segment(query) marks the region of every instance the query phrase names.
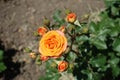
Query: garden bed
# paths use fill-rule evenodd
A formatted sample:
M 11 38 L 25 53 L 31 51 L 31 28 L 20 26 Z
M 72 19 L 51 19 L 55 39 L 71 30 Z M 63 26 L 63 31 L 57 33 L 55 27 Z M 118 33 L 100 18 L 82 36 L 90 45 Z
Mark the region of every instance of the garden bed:
M 55 10 L 59 9 L 63 11 L 65 7 L 70 9 L 74 11 L 79 17 L 79 19 L 85 14 L 87 14 L 91 12 L 94 12 L 105 8 L 104 3 L 102 0 L 60 0 L 18 0 L 0 0 L 0 50 L 1 48 L 4 52 L 4 57 L 3 61 L 4 61 L 7 68 L 4 72 L 0 73 L 0 80 L 37 80 L 42 76 L 45 74 L 45 68 L 43 64 L 41 67 L 40 67 L 34 63 L 34 59 L 33 61 L 29 56 L 29 53 L 25 52 L 26 46 L 34 51 L 38 51 L 38 42 L 34 41 L 37 39 L 33 34 L 42 23 L 42 19 L 44 15 L 45 16 L 49 18 L 50 20 L 52 19 L 52 15 L 55 11 Z

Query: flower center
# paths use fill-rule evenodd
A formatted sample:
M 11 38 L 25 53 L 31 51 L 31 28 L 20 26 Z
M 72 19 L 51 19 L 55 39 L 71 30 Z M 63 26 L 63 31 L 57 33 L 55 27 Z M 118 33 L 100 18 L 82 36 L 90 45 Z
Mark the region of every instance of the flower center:
M 60 69 L 64 69 L 65 67 L 65 65 L 63 63 L 60 67 Z
M 45 44 L 48 44 L 46 46 L 47 48 L 52 49 L 57 46 L 57 42 L 58 43 L 55 37 L 56 36 L 51 36 L 46 42 Z

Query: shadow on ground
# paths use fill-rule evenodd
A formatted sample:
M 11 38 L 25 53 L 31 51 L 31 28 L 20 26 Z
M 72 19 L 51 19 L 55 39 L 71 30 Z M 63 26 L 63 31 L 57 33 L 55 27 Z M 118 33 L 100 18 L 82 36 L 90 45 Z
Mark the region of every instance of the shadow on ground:
M 3 60 L 3 61 L 7 67 L 7 68 L 4 72 L 0 73 L 0 77 L 3 77 L 3 80 L 11 80 L 16 76 L 19 74 L 20 74 L 20 69 L 21 63 L 17 62 L 13 62 L 12 57 L 16 54 L 17 50 L 13 49 L 11 49 L 5 50 L 5 48 L 2 44 L 2 41 L 0 41 L 0 49 L 4 51 Z

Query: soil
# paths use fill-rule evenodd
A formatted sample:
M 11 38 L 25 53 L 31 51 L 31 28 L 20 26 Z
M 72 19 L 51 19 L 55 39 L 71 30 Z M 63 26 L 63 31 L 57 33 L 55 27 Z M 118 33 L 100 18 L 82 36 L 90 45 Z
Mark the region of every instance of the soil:
M 52 16 L 55 11 L 55 10 L 59 9 L 64 12 L 64 8 L 68 8 L 75 12 L 79 18 L 85 14 L 88 13 L 103 9 L 105 7 L 104 5 L 104 1 L 102 0 L 0 0 L 0 49 L 4 50 L 4 61 L 7 68 L 3 73 L 0 73 L 0 80 L 38 80 L 40 77 L 41 76 L 45 75 L 45 69 L 44 65 L 40 66 L 36 65 L 34 61 L 29 57 L 29 53 L 28 53 L 23 50 L 27 47 L 31 49 L 35 52 L 38 52 L 38 42 L 36 42 L 36 38 L 37 39 L 33 34 L 42 23 L 43 16 L 45 16 L 51 20 L 52 22 Z

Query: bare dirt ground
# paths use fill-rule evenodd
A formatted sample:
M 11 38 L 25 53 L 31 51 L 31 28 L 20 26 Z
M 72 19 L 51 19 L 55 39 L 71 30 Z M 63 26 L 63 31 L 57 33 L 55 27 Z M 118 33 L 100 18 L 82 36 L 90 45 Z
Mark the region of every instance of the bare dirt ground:
M 6 69 L 3 73 L 0 73 L 0 80 L 38 80 L 40 77 L 41 76 L 45 74 L 45 70 L 44 66 L 39 67 L 38 65 L 35 65 L 34 61 L 29 58 L 29 53 L 24 52 L 24 48 L 27 47 L 33 50 L 34 51 L 38 51 L 38 42 L 34 41 L 37 39 L 33 34 L 42 23 L 42 20 L 43 16 L 47 16 L 51 21 L 52 19 L 52 14 L 56 11 L 54 10 L 60 9 L 62 12 L 64 9 L 64 7 L 68 8 L 75 12 L 79 18 L 86 13 L 88 13 L 91 11 L 89 10 L 95 11 L 105 8 L 103 0 L 0 0 L 0 49 L 3 49 L 5 52 L 4 57 L 4 61 L 7 67 L 7 71 Z M 91 9 L 89 8 L 90 6 L 91 8 Z

